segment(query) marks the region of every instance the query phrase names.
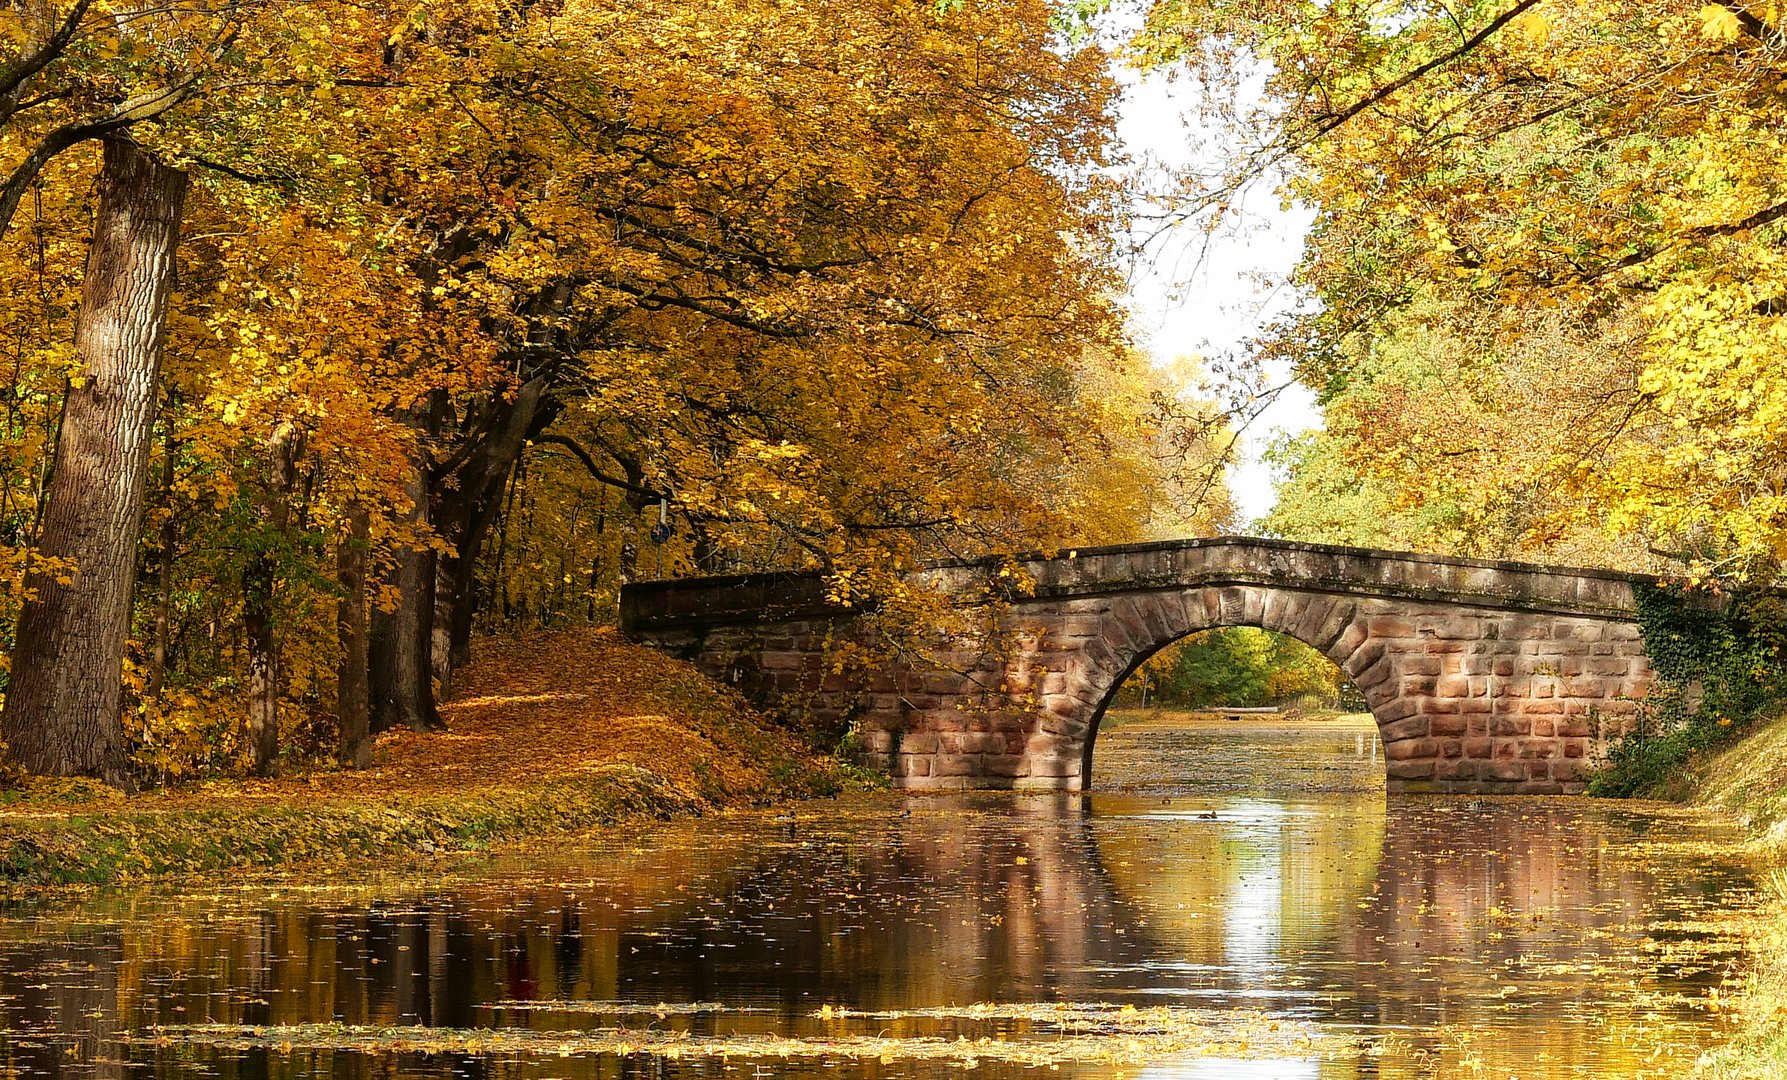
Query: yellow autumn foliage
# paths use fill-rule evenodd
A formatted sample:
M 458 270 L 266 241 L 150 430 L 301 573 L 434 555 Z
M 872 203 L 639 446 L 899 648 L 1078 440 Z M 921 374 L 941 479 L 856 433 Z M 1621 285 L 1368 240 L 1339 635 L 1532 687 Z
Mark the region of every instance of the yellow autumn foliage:
M 1457 11 L 1419 4 L 1386 21 L 1373 8 L 1167 0 L 1153 4 L 1136 51 L 1146 60 L 1236 80 L 1256 61 L 1270 65 L 1266 96 L 1255 113 L 1230 117 L 1271 132 L 1235 158 L 1211 194 L 1282 167 L 1284 194 L 1318 213 L 1298 279 L 1316 301 L 1274 331 L 1266 350 L 1289 359 L 1324 396 L 1330 430 L 1284 452 L 1298 463 L 1274 527 L 1291 535 L 1357 534 L 1403 545 L 1473 554 L 1533 556 L 1758 580 L 1774 579 L 1787 555 L 1787 377 L 1777 359 L 1787 335 L 1787 273 L 1780 247 L 1787 195 L 1778 164 L 1787 133 L 1778 62 L 1779 13 L 1771 4 L 1604 0 L 1566 5 L 1513 0 Z M 1347 524 L 1322 509 L 1337 499 L 1354 508 Z

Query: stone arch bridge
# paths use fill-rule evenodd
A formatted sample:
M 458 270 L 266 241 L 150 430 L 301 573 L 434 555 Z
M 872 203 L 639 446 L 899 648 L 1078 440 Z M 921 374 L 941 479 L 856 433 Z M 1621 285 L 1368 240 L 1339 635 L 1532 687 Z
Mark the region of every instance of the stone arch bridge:
M 1122 681 L 1155 651 L 1190 632 L 1246 624 L 1295 637 L 1326 654 L 1363 693 L 1380 728 L 1392 792 L 1567 793 L 1581 791 L 1596 741 L 1629 722 L 1654 679 L 1635 623 L 1634 577 L 1617 573 L 1240 538 L 1219 538 L 1088 549 L 1020 559 L 1014 568 L 1034 583 L 998 613 L 1012 635 L 1000 654 L 947 650 L 934 665 L 837 674 L 827 659 L 856 616 L 827 602 L 819 575 L 761 574 L 632 584 L 621 595 L 622 628 L 631 636 L 688 659 L 764 704 L 859 730 L 867 765 L 889 771 L 896 786 L 911 788 L 1003 788 L 1081 790 L 1091 786 L 1098 724 Z M 993 561 L 932 566 L 918 574 L 953 595 L 972 595 L 1001 578 Z

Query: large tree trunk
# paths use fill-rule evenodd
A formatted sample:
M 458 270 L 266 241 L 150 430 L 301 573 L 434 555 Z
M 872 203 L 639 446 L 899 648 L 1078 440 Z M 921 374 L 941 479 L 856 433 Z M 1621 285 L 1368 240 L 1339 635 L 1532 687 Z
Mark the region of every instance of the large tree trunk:
M 297 480 L 297 463 L 306 441 L 301 427 L 287 421 L 276 428 L 269 442 L 270 465 L 266 492 L 257 500 L 256 511 L 261 520 L 263 532 L 258 549 L 244 571 L 244 624 L 249 656 L 249 695 L 248 736 L 255 775 L 270 776 L 276 772 L 279 743 L 278 712 L 280 685 L 280 657 L 274 625 L 274 595 L 278 572 L 278 556 L 283 548 L 290 519 L 290 497 Z
M 124 782 L 121 667 L 131 615 L 131 598 L 167 306 L 187 176 L 161 164 L 122 135 L 106 138 L 94 232 L 74 336 L 81 378 L 68 389 L 39 550 L 44 560 L 26 579 L 30 591 L 20 616 L 1 728 L 12 760 L 35 774 L 97 776 L 115 784 Z
M 436 706 L 431 667 L 437 552 L 418 541 L 419 546 L 401 549 L 391 583 L 397 594 L 397 607 L 391 611 L 376 610 L 372 615 L 371 674 L 372 725 L 376 732 L 404 726 L 420 732 L 444 728 Z M 431 531 L 428 481 L 426 467 L 418 461 L 407 486 L 411 504 L 411 524 L 420 539 Z
M 540 434 L 560 412 L 558 404 L 544 396 L 548 380 L 539 376 L 522 385 L 512 401 L 492 404 L 493 413 L 475 447 L 459 455 L 455 467 L 434 479 L 436 527 L 450 549 L 438 559 L 434 619 L 434 638 L 431 656 L 434 674 L 445 688 L 453 672 L 469 661 L 471 632 L 476 605 L 476 561 L 483 545 L 500 513 L 504 489 L 529 440 Z
M 339 726 L 338 763 L 346 768 L 370 768 L 373 756 L 370 734 L 370 703 L 367 575 L 369 556 L 369 511 L 358 503 L 348 510 L 349 532 L 337 548 L 338 580 L 342 593 L 338 611 L 338 629 L 342 655 L 338 671 L 338 718 Z

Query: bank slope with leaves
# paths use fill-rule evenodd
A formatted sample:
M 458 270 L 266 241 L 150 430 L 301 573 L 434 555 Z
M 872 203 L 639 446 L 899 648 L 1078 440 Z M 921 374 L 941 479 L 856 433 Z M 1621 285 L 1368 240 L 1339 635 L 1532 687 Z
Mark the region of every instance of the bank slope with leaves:
M 98 886 L 182 873 L 426 858 L 626 821 L 706 812 L 834 793 L 853 781 L 851 771 L 755 713 L 735 693 L 711 683 L 691 667 L 597 629 L 534 634 L 494 645 L 465 673 L 465 694 L 446 710 L 452 735 L 394 731 L 380 738 L 372 766 L 361 770 L 315 770 L 276 780 L 220 780 L 127 797 L 92 781 L 41 780 L 0 796 L 0 887 L 16 895 L 64 886 Z

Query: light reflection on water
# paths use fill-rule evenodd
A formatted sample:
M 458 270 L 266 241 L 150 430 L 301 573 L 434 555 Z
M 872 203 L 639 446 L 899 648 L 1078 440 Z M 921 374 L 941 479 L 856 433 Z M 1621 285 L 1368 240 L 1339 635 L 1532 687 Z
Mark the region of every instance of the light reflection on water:
M 1324 1063 L 1314 1060 L 1252 1060 L 1211 1057 L 1146 1068 L 1137 1074 L 1139 1080 L 1319 1080 L 1323 1077 L 1341 1075 L 1334 1072 L 1324 1072 Z
M 984 1002 L 1096 1001 L 1254 1011 L 1372 1037 L 1373 1045 L 1339 1059 L 1160 1061 L 1139 1074 L 1158 1078 L 1488 1075 L 1533 1077 L 1673 1075 L 1718 1033 L 1718 1018 L 1696 1005 L 1736 952 L 1702 922 L 1741 905 L 1750 881 L 1741 863 L 1713 853 L 1720 829 L 1672 811 L 1580 800 L 1385 799 L 1378 761 L 1353 727 L 1194 727 L 1140 723 L 1111 728 L 1099 740 L 1101 791 L 1089 796 L 886 797 L 797 808 L 792 823 L 767 814 L 663 825 L 390 881 L 220 883 L 206 891 L 137 890 L 66 909 L 19 907 L 0 920 L 0 1075 L 453 1076 L 787 1075 L 957 1075 L 947 1064 L 621 1059 L 609 1056 L 387 1055 L 118 1045 L 117 1035 L 169 1024 L 408 1024 L 578 1029 L 622 1023 L 708 1035 L 1026 1037 L 1026 1021 L 943 1017 L 848 1019 L 817 1015 L 822 1007 L 899 1011 Z M 734 1011 L 653 1014 L 658 1003 L 715 1002 Z M 978 1072 L 1017 1075 L 1021 1068 L 983 1063 Z M 615 1001 L 647 1008 L 620 1017 Z

